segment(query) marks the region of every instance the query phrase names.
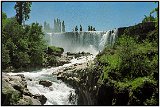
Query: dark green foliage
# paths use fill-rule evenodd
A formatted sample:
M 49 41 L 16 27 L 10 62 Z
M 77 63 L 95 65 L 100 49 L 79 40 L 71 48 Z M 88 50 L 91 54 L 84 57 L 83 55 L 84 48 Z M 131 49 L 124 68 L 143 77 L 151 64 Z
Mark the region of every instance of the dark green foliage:
M 47 46 L 45 44 L 45 40 L 44 42 L 43 37 L 42 26 L 41 26 L 37 23 L 33 23 L 29 26 L 30 25 L 23 26 L 18 23 L 15 18 L 6 18 L 5 14 L 3 15 L 5 16 L 4 19 L 2 21 L 2 66 L 3 70 L 7 68 L 8 67 L 12 66 L 17 69 L 20 68 L 25 68 L 31 66 L 39 66 L 43 64 L 44 58 L 44 52 Z
M 51 46 L 48 47 L 48 52 L 46 52 L 50 55 L 61 55 L 64 51 L 64 49 L 59 47 Z
M 150 16 L 146 16 L 145 14 L 145 17 L 142 21 L 142 23 L 148 22 L 152 22 L 156 20 L 155 19 L 152 15 L 151 17 L 151 13 Z
M 29 14 L 31 10 L 30 7 L 31 9 L 31 4 L 33 3 L 29 2 L 16 2 L 15 7 L 14 7 L 16 11 L 16 17 L 17 21 L 20 25 L 25 21 L 29 19 Z
M 62 25 L 62 32 L 65 32 L 65 25 L 63 20 Z
M 2 20 L 7 18 L 7 17 L 6 13 L 2 12 Z
M 96 31 L 95 27 L 91 26 L 88 26 L 88 31 Z
M 91 31 L 91 27 L 89 25 L 88 27 L 88 31 Z
M 48 65 L 53 66 L 58 66 L 56 65 L 57 63 L 57 57 L 53 55 L 49 55 L 47 59 Z
M 106 99 L 111 102 L 108 102 L 103 104 L 116 105 L 158 105 L 158 81 L 159 77 L 156 75 L 160 75 L 158 73 L 158 33 L 156 29 L 152 30 L 143 30 L 146 28 L 143 26 L 141 26 L 144 35 L 147 35 L 143 38 L 140 32 L 140 34 L 136 32 L 139 28 L 138 26 L 134 26 L 131 28 L 126 30 L 124 35 L 121 35 L 116 42 L 113 48 L 109 48 L 107 47 L 98 55 L 96 60 L 98 65 L 99 70 L 101 71 L 101 75 L 98 81 L 98 84 L 100 84 L 100 88 L 99 91 L 102 90 L 101 88 L 104 84 L 106 91 L 102 92 L 105 94 L 105 93 L 109 94 L 112 93 L 108 90 L 108 86 L 114 86 L 112 96 L 102 96 L 100 92 L 98 96 L 99 96 L 103 97 L 99 100 L 102 101 L 102 99 Z M 103 102 L 97 102 L 100 104 Z M 130 35 L 125 35 L 128 34 Z
M 13 62 L 12 63 L 13 66 L 18 69 L 19 68 L 26 67 L 29 63 L 30 65 L 30 59 L 28 54 L 26 53 L 28 52 L 18 52 L 18 51 L 14 53 L 12 59 Z
M 42 31 L 42 26 L 41 26 L 37 23 L 33 23 L 31 26 L 29 31 L 28 32 L 29 45 L 28 43 L 29 50 L 28 53 L 30 56 L 32 66 L 33 65 L 38 65 L 38 66 L 42 65 L 42 64 L 44 60 L 43 61 L 44 56 L 44 52 L 46 48 L 45 41 L 43 39 L 44 35 Z
M 61 63 L 57 62 L 59 61 L 58 58 L 61 57 L 61 56 L 64 51 L 64 49 L 59 47 L 51 46 L 48 47 L 45 57 L 46 55 L 46 65 L 51 66 L 57 66 Z
M 75 29 L 75 31 L 78 31 L 78 26 L 76 26 Z
M 2 62 L 2 69 L 6 69 L 9 65 L 10 61 L 9 50 L 8 51 L 4 45 L 3 43 L 2 46 L 2 60 L 1 58 Z
M 80 31 L 82 31 L 82 26 L 80 24 Z

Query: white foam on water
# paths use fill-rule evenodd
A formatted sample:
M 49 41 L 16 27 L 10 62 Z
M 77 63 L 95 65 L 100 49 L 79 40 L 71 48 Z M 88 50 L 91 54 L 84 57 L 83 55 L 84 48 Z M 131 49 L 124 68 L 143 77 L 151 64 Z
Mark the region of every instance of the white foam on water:
M 22 74 L 27 78 L 29 78 L 33 80 L 31 81 L 27 79 L 27 87 L 31 93 L 35 95 L 35 94 L 39 94 L 44 95 L 47 99 L 45 105 L 76 105 L 77 103 L 77 97 L 75 97 L 74 101 L 73 103 L 69 102 L 69 97 L 72 91 L 72 95 L 76 96 L 75 90 L 75 89 L 72 88 L 68 86 L 63 82 L 59 80 L 57 80 L 55 76 L 51 74 L 54 72 L 58 72 L 59 69 L 65 68 L 73 65 L 74 64 L 78 64 L 93 60 L 96 57 L 92 55 L 89 56 L 84 56 L 80 57 L 77 59 L 75 58 L 70 61 L 70 63 L 66 64 L 65 64 L 62 66 L 49 68 L 45 68 L 41 70 L 29 72 L 12 73 L 8 73 L 6 74 L 13 75 Z M 53 84 L 49 87 L 45 87 L 39 84 L 39 81 L 42 80 L 46 80 L 46 76 L 52 83 Z

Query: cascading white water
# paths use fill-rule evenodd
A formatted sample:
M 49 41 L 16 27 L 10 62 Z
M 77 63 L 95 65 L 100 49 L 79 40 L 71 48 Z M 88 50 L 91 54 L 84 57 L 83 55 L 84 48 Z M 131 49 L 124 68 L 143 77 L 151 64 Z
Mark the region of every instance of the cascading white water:
M 28 72 L 12 73 L 8 73 L 9 75 L 13 75 L 22 74 L 27 78 L 33 79 L 32 80 L 31 82 L 29 79 L 27 79 L 27 87 L 32 94 L 40 94 L 44 95 L 47 99 L 47 103 L 46 101 L 45 105 L 77 105 L 77 97 L 74 89 L 73 88 L 68 86 L 63 82 L 57 79 L 56 75 L 51 74 L 54 72 L 58 72 L 58 70 L 71 66 L 77 63 L 83 63 L 94 59 L 96 54 L 100 51 L 103 50 L 104 46 L 114 45 L 112 44 L 114 44 L 117 33 L 117 31 L 116 29 L 112 31 L 102 32 L 70 32 L 55 34 L 50 33 L 46 34 L 49 35 L 49 44 L 52 45 L 58 46 L 64 48 L 67 53 L 67 51 L 72 52 L 81 52 L 79 51 L 89 52 L 93 54 L 95 56 L 84 56 L 81 58 L 76 59 L 72 59 L 69 64 L 64 64 L 63 66 L 55 67 L 44 69 L 37 71 Z M 40 79 L 41 80 L 50 80 L 52 83 L 53 84 L 49 87 L 45 87 L 39 84 Z M 69 96 L 71 93 L 75 96 L 72 102 L 69 101 Z
M 110 32 L 112 32 L 110 30 L 106 32 L 102 37 L 100 41 L 100 45 L 99 43 L 100 47 L 101 50 L 104 48 L 105 44 L 109 44 L 109 41 L 108 40 L 110 36 Z
M 119 30 L 115 29 L 114 30 L 110 30 L 106 32 L 102 31 L 97 31 L 81 32 L 74 32 L 58 33 L 54 33 L 52 34 L 52 38 L 50 38 L 50 41 L 52 41 L 52 45 L 64 48 L 65 52 L 80 52 L 84 51 L 85 52 L 89 52 L 95 55 L 100 51 L 102 51 L 105 46 L 113 46 L 114 42 L 115 44 L 115 40 L 117 33 L 117 31 Z M 50 34 L 49 35 L 50 37 Z
M 26 77 L 24 78 L 30 78 L 28 79 L 27 80 L 27 87 L 32 94 L 39 94 L 44 95 L 47 99 L 47 103 L 46 101 L 45 105 L 77 105 L 77 99 L 78 97 L 75 92 L 75 88 L 74 90 L 73 88 L 68 86 L 63 82 L 57 79 L 56 75 L 51 74 L 54 72 L 58 72 L 58 70 L 66 68 L 75 64 L 78 64 L 86 62 L 94 59 L 96 57 L 94 56 L 84 56 L 77 59 L 76 60 L 75 58 L 70 61 L 70 63 L 62 65 L 64 66 L 55 67 L 44 69 L 37 71 L 28 72 L 12 73 L 8 73 L 9 75 L 13 75 L 22 74 Z M 45 87 L 39 84 L 40 79 L 41 80 L 48 80 L 52 82 L 52 85 L 49 87 Z M 71 93 L 74 97 L 74 100 L 73 98 L 71 103 L 69 100 L 69 97 Z M 32 81 L 28 80 L 31 79 L 32 79 Z
M 102 37 L 100 41 L 100 48 L 102 51 L 104 47 L 107 46 L 113 46 L 115 42 L 116 36 L 118 32 L 118 29 L 113 29 L 115 30 L 110 30 L 105 33 Z

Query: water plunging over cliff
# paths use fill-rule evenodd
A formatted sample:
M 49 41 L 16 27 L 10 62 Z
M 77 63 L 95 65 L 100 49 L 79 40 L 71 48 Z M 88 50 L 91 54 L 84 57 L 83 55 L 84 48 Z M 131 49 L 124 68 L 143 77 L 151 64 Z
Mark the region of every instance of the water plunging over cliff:
M 114 44 L 117 32 L 117 29 L 113 29 L 115 30 L 110 30 L 106 32 L 102 31 L 96 31 L 80 32 L 73 32 L 57 33 L 47 33 L 48 36 L 49 34 L 50 41 L 49 39 L 49 44 L 52 45 L 64 48 L 65 52 L 80 52 L 84 51 L 85 52 L 89 52 L 93 54 L 97 54 L 100 51 L 102 51 L 105 45 L 108 46 L 112 46 Z
M 31 79 L 27 79 L 27 87 L 32 94 L 40 94 L 44 95 L 47 99 L 47 103 L 46 101 L 45 105 L 77 105 L 77 98 L 78 98 L 76 94 L 75 89 L 67 85 L 63 82 L 57 79 L 56 75 L 52 75 L 53 72 L 57 72 L 61 69 L 63 69 L 72 66 L 76 64 L 81 64 L 94 59 L 95 57 L 95 55 L 93 55 L 88 56 L 84 56 L 81 58 L 75 59 L 75 58 L 70 61 L 70 63 L 66 64 L 63 65 L 63 66 L 48 68 L 37 71 L 28 72 L 14 73 L 9 73 L 7 74 L 12 75 L 23 74 L 26 78 L 30 78 Z M 103 50 L 104 46 L 111 46 L 114 44 L 116 36 L 117 30 L 111 30 L 113 31 L 101 32 L 69 32 L 56 34 L 48 33 L 49 37 L 49 44 L 52 45 L 58 46 L 64 48 L 65 52 L 78 52 L 82 51 L 89 52 L 93 54 L 97 54 L 99 51 Z M 49 87 L 45 87 L 39 84 L 40 79 L 41 80 L 48 80 L 52 82 L 52 85 Z M 72 102 L 70 102 L 69 97 L 71 92 L 73 97 Z M 91 99 L 89 97 L 89 95 L 87 99 Z M 85 98 L 86 96 L 88 94 L 85 94 Z M 85 102 L 89 102 L 88 100 Z

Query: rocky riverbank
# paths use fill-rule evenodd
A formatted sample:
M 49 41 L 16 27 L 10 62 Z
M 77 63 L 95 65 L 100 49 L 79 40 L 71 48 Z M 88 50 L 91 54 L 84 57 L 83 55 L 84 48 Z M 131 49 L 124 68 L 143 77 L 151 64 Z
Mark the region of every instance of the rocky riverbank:
M 31 77 L 25 75 L 25 72 L 24 72 L 17 74 L 19 73 L 13 74 L 15 73 L 9 73 L 9 74 L 2 72 L 2 105 L 45 105 L 43 104 L 47 103 L 47 105 L 49 100 L 47 96 L 45 97 L 46 94 L 41 95 L 39 94 L 34 94 L 30 88 L 33 85 L 35 85 L 35 79 Z M 81 52 L 83 53 L 72 53 L 60 56 L 59 58 L 61 58 L 61 62 L 63 60 L 64 62 L 68 61 L 70 67 L 66 66 L 67 67 L 56 67 L 60 70 L 57 72 L 56 70 L 57 75 L 59 76 L 58 79 L 61 78 L 63 78 L 64 77 L 59 75 L 63 73 L 63 71 L 67 71 L 67 69 L 72 69 L 76 67 L 77 70 L 84 68 L 86 68 L 86 65 L 87 67 L 89 63 L 81 64 L 71 64 L 73 63 L 69 61 L 72 59 L 73 60 L 77 60 L 78 59 L 82 60 L 85 58 L 80 58 L 86 54 L 87 53 Z M 55 87 L 53 86 L 54 82 L 47 79 L 37 79 L 37 86 L 41 87 L 43 89 L 41 86 L 38 85 L 42 85 L 44 88 L 45 89 L 49 89 L 49 92 L 56 91 L 52 89 Z M 72 101 L 72 99 L 75 100 L 75 98 L 70 97 L 69 101 L 75 103 L 75 101 Z M 76 59 L 75 58 L 75 56 L 81 56 Z M 31 76 L 34 75 L 34 73 L 31 73 Z M 74 61 L 73 61 L 74 63 L 76 62 Z M 50 68 L 53 70 L 52 68 L 54 67 Z M 28 72 L 26 72 L 26 73 L 30 73 Z M 74 95 L 73 92 L 72 95 Z M 54 71 L 49 71 L 52 72 Z M 37 74 L 38 76 L 38 71 Z M 76 76 L 78 76 L 77 74 Z M 38 91 L 37 93 L 39 93 Z M 72 82 L 72 79 L 71 80 Z
M 99 76 L 98 72 L 92 72 L 94 71 L 90 69 L 94 69 L 94 61 L 92 60 L 89 61 L 84 63 L 79 64 L 75 64 L 72 66 L 65 68 L 59 70 L 58 72 L 54 73 L 53 74 L 53 75 L 57 75 L 57 79 L 59 79 L 70 85 L 74 88 L 76 89 L 76 93 L 78 94 L 78 105 L 95 105 L 96 103 L 96 99 L 95 97 L 97 88 L 96 83 L 99 77 Z M 87 56 L 86 57 L 87 59 Z
M 44 95 L 35 94 L 37 95 L 35 95 L 31 94 L 27 88 L 27 82 L 25 77 L 23 76 L 25 75 L 13 75 L 11 76 L 5 73 L 2 73 L 2 92 L 1 96 L 2 100 L 2 105 L 44 105 L 47 99 Z

